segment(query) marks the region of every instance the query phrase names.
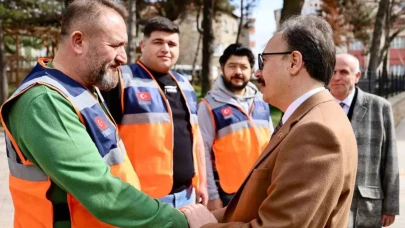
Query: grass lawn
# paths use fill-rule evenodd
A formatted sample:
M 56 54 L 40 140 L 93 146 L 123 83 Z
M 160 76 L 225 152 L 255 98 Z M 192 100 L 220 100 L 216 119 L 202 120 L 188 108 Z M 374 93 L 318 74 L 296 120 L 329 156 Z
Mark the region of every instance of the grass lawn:
M 274 129 L 277 126 L 281 118 L 282 112 L 278 109 L 275 107 L 271 107 L 271 115 Z

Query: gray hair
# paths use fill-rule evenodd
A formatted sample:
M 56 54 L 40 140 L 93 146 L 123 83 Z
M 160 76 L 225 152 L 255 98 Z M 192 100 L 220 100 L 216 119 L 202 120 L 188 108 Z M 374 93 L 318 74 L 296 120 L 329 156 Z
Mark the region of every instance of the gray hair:
M 336 52 L 333 37 L 333 32 L 331 26 L 325 20 L 320 17 L 311 15 L 303 15 L 301 16 L 294 16 L 284 21 L 279 31 L 283 32 L 282 37 L 286 41 L 290 51 L 298 51 L 301 53 L 305 67 L 312 78 L 325 83 L 327 86 L 333 74 L 336 61 Z
M 121 4 L 114 0 L 73 0 L 68 6 L 64 12 L 62 17 L 61 24 L 61 36 L 64 37 L 70 35 L 71 31 L 77 29 L 84 29 L 89 31 L 89 32 L 100 27 L 98 17 L 103 13 L 103 9 L 107 8 L 115 10 L 125 21 L 128 15 L 126 8 Z

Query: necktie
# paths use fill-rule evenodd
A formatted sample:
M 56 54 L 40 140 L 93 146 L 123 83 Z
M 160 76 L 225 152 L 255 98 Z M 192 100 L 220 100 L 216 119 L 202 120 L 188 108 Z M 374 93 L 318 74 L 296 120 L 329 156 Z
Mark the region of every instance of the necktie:
M 342 108 L 344 108 L 345 104 L 346 103 L 340 102 L 342 103 L 339 103 Z
M 274 131 L 271 136 L 272 139 L 273 137 L 282 126 L 283 126 L 282 120 L 281 118 L 278 124 L 274 130 Z

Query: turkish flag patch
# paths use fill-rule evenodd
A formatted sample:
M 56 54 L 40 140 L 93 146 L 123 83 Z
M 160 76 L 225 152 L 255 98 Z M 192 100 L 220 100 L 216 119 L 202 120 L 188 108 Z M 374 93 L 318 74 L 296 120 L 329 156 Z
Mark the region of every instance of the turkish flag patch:
M 231 115 L 233 112 L 231 107 L 228 107 L 223 109 L 222 108 L 221 112 L 224 117 Z
M 108 126 L 105 122 L 102 117 L 98 116 L 94 118 L 94 120 L 96 123 L 99 129 L 102 131 L 108 128 Z
M 149 92 L 139 92 L 138 91 L 137 96 L 140 101 L 149 101 L 151 100 L 151 96 Z

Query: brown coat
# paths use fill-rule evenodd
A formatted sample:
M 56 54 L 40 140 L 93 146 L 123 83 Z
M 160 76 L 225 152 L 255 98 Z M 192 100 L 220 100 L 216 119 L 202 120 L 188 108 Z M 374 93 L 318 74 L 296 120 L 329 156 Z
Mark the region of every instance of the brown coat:
M 353 194 L 357 164 L 357 147 L 355 137 L 349 121 L 344 112 L 326 89 L 312 96 L 302 103 L 277 133 L 259 158 L 248 176 L 227 207 L 213 212 L 220 224 L 208 224 L 202 227 L 264 227 L 279 228 L 283 227 L 316 228 L 326 227 L 337 228 L 347 227 L 350 206 Z

